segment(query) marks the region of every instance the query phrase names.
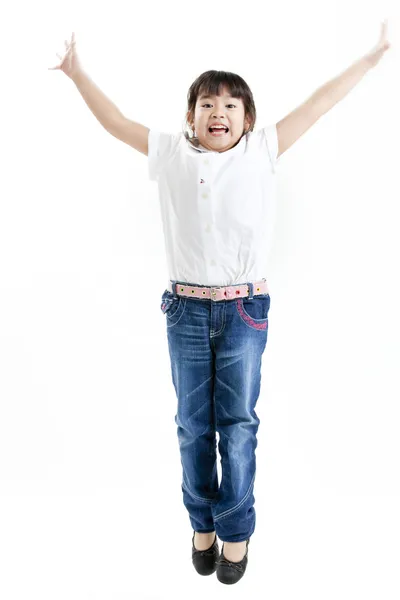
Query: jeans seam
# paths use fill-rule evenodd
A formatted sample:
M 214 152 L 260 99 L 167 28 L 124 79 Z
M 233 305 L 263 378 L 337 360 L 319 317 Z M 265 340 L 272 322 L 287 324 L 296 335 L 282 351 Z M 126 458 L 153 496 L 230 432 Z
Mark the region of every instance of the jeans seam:
M 255 472 L 254 474 L 248 489 L 244 497 L 237 505 L 232 508 L 225 511 L 213 517 L 215 521 L 219 520 L 228 516 L 240 508 L 245 501 L 246 501 L 250 494 L 255 480 Z
M 215 500 L 213 499 L 203 498 L 196 495 L 191 492 L 187 487 L 183 481 L 182 482 L 182 486 L 188 494 L 192 496 L 194 499 L 202 501 L 210 504 L 214 502 Z

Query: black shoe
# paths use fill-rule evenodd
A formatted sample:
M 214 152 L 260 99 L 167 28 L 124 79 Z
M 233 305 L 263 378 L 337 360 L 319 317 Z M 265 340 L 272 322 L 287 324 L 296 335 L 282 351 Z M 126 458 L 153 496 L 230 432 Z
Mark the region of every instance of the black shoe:
M 205 550 L 197 550 L 194 545 L 195 531 L 192 539 L 192 561 L 195 568 L 198 573 L 202 575 L 210 575 L 215 572 L 217 566 L 217 562 L 219 555 L 219 548 L 216 534 L 215 539 L 212 545 L 209 549 Z
M 223 554 L 224 545 L 223 544 L 220 557 L 218 561 L 216 572 L 217 577 L 220 582 L 227 584 L 233 584 L 240 580 L 243 576 L 245 572 L 247 566 L 248 560 L 248 545 L 250 540 L 248 539 L 246 542 L 246 552 L 244 556 L 241 561 L 237 562 L 228 561 Z

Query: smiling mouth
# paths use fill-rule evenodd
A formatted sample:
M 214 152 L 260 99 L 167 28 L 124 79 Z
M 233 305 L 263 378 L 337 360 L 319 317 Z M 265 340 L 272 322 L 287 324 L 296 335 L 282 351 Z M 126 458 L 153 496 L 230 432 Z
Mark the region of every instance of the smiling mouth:
M 210 127 L 208 130 L 211 135 L 216 136 L 220 136 L 224 135 L 229 132 L 229 128 L 220 128 L 214 129 Z

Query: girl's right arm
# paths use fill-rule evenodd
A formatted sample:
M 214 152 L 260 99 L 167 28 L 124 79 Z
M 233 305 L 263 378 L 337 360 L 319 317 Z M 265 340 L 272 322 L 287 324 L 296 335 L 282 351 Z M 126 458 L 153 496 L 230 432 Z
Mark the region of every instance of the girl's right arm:
M 136 122 L 128 120 L 111 101 L 106 96 L 90 78 L 85 72 L 80 70 L 72 78 L 75 84 L 89 108 L 97 119 L 108 132 L 118 139 L 126 143 L 147 156 L 148 154 L 148 136 L 149 128 Z
M 65 40 L 66 52 L 63 58 L 57 54 L 58 57 L 62 59 L 60 65 L 52 68 L 61 70 L 72 79 L 87 105 L 101 125 L 110 133 L 114 136 L 147 156 L 148 154 L 148 138 L 149 128 L 126 118 L 115 105 L 107 97 L 90 78 L 84 71 L 81 66 L 75 48 L 76 44 L 73 32 L 70 45 Z

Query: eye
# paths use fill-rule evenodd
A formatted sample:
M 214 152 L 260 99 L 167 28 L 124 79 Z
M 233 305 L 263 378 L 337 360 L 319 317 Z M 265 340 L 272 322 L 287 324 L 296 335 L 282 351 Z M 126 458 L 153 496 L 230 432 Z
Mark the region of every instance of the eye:
M 211 104 L 207 103 L 203 105 L 202 106 L 202 107 L 209 106 L 211 106 Z M 230 104 L 226 106 L 231 106 L 236 107 L 236 105 Z

